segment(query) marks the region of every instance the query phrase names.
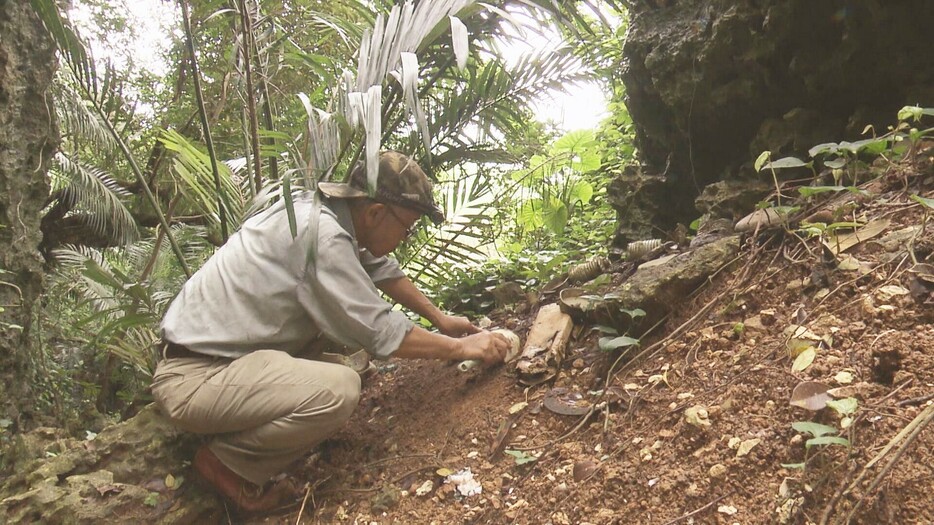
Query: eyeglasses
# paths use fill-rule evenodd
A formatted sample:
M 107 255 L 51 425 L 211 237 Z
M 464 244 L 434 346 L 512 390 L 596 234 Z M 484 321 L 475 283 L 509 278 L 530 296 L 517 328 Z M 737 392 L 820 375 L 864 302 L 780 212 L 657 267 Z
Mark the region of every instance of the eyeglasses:
M 419 225 L 419 220 L 410 226 L 406 226 L 406 222 L 395 212 L 392 206 L 387 204 L 385 206 L 396 220 L 403 226 L 404 230 L 404 239 L 407 239 L 414 235 L 417 230 Z

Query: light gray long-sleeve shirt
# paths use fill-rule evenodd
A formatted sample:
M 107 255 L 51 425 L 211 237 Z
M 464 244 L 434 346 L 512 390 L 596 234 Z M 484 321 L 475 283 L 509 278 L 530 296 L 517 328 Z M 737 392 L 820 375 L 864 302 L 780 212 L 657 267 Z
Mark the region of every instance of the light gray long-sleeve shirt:
M 169 307 L 161 326 L 163 338 L 203 354 L 235 358 L 259 349 L 271 349 L 294 353 L 302 350 L 320 334 L 345 345 L 364 348 L 375 357 L 389 357 L 414 325 L 403 313 L 396 311 L 380 296 L 375 283 L 404 276 L 397 263 L 386 257 L 375 257 L 357 244 L 349 208 L 344 200 L 330 199 L 315 207 L 312 194 L 307 193 L 293 202 L 299 234 L 293 239 L 284 205 L 280 203 L 250 219 L 188 281 Z M 309 260 L 310 237 L 316 229 L 318 234 L 316 257 Z

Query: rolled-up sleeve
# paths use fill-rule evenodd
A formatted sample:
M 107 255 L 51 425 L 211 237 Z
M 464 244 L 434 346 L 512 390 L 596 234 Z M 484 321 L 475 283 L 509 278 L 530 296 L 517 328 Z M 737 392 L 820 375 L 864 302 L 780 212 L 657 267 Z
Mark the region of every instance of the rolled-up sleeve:
M 304 277 L 299 283 L 297 293 L 299 301 L 320 330 L 328 337 L 342 344 L 361 347 L 375 357 L 387 358 L 399 347 L 402 341 L 414 325 L 402 312 L 392 311 L 391 305 L 382 299 L 373 283 L 381 280 L 404 275 L 395 262 L 384 257 L 376 258 L 367 253 L 374 273 L 370 273 L 358 256 L 352 237 L 344 231 L 319 238 L 318 252 L 320 256 L 306 268 Z

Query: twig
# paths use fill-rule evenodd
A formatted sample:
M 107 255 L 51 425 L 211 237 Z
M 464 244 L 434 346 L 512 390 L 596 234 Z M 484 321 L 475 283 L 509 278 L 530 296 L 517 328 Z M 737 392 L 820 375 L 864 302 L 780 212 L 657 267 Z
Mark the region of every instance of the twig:
M 913 382 L 914 378 L 913 377 L 908 379 L 891 391 L 890 393 L 879 399 L 879 401 L 875 404 L 880 406 L 886 401 L 893 396 L 898 392 Z
M 596 404 L 590 406 L 590 408 L 587 413 L 583 415 L 577 424 L 569 431 L 562 435 L 543 444 L 526 447 L 513 447 L 514 450 L 525 451 L 536 450 L 549 447 L 568 438 L 582 428 L 594 413 L 596 408 Z
M 304 511 L 307 501 L 312 491 L 312 486 L 310 483 L 306 483 L 306 490 L 299 512 L 295 523 L 298 525 L 300 524 L 302 515 Z
M 674 330 L 666 337 L 649 346 L 644 350 L 633 357 L 628 363 L 635 362 L 644 356 L 650 355 L 672 340 L 678 337 L 699 319 L 708 313 L 710 309 L 722 299 L 730 290 L 719 295 L 702 307 L 697 313 Z M 627 365 L 623 365 L 615 374 L 609 374 L 612 376 L 618 375 L 625 369 Z M 607 384 L 609 383 L 609 378 Z
M 893 443 L 908 430 L 908 433 L 898 450 L 892 458 L 876 476 L 866 491 L 868 494 L 874 492 L 882 482 L 890 471 L 913 442 L 934 417 L 934 405 L 930 405 L 923 411 L 897 435 L 889 445 L 864 468 L 863 473 L 878 459 L 880 459 Z M 865 500 L 859 499 L 846 517 L 845 522 L 849 522 Z M 862 477 L 862 473 L 859 478 L 853 482 L 847 492 L 849 492 Z
M 896 406 L 900 407 L 911 406 L 916 406 L 924 403 L 934 398 L 934 394 L 930 394 L 928 395 L 922 396 L 903 400 L 896 403 Z
M 671 520 L 665 523 L 664 525 L 671 525 L 678 522 L 691 517 L 700 513 L 711 507 L 726 497 L 725 495 L 719 497 L 707 504 L 693 511 Z
M 893 448 L 901 441 L 910 435 L 914 435 L 915 430 L 926 426 L 934 416 L 934 404 L 927 407 L 920 413 L 904 428 L 871 460 L 864 466 L 861 472 L 850 484 L 844 494 L 847 494 L 857 487 L 866 475 L 869 469 L 884 458 L 889 452 Z
M 819 525 L 827 525 L 837 503 L 842 496 L 847 485 L 846 480 L 850 478 L 856 471 L 858 464 L 853 462 L 846 475 L 843 481 L 835 492 L 827 506 L 826 506 L 821 518 Z

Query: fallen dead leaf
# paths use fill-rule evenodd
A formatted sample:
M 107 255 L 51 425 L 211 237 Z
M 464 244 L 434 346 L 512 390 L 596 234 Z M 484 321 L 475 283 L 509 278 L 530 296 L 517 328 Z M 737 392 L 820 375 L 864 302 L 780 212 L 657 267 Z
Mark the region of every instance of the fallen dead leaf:
M 591 476 L 599 466 L 596 462 L 588 460 L 580 461 L 574 464 L 573 471 L 573 479 L 576 481 L 581 481 Z
M 794 389 L 789 404 L 803 408 L 812 411 L 817 411 L 822 409 L 826 406 L 826 402 L 831 399 L 828 393 L 829 387 L 823 383 L 817 382 L 808 381 L 799 383 Z
M 736 514 L 739 510 L 735 507 L 730 505 L 720 505 L 718 508 L 718 512 L 731 516 Z
M 854 377 L 852 373 L 848 371 L 840 371 L 834 376 L 834 380 L 838 383 L 844 385 L 852 383 L 854 379 Z
M 851 233 L 837 235 L 824 242 L 825 246 L 835 255 L 838 255 L 862 242 L 877 236 L 887 229 L 890 223 L 888 219 L 871 221 L 861 228 Z
M 811 346 L 801 352 L 795 359 L 792 365 L 792 371 L 796 372 L 800 372 L 808 368 L 814 361 L 817 355 L 817 351 L 815 347 Z

